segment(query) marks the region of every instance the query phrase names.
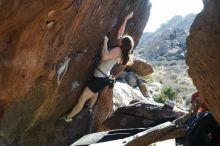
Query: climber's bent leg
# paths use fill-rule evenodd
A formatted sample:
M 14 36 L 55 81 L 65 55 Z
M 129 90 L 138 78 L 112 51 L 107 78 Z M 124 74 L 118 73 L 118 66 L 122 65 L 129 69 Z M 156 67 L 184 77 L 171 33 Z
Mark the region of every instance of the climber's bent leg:
M 92 113 L 92 108 L 93 108 L 96 102 L 98 97 L 98 93 L 96 93 L 96 94 L 92 96 L 89 102 L 89 109 Z
M 67 119 L 71 119 L 73 117 L 81 111 L 86 101 L 94 96 L 96 93 L 93 93 L 87 86 L 82 93 L 77 103 L 72 110 L 67 116 Z

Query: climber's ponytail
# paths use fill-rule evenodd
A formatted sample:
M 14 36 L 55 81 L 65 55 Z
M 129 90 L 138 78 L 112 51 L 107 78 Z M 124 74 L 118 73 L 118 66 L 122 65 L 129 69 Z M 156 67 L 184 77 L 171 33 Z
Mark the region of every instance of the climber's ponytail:
M 123 36 L 121 41 L 122 43 L 121 47 L 122 53 L 121 64 L 125 66 L 128 65 L 133 64 L 132 54 L 133 52 L 134 42 L 132 37 L 128 35 L 124 35 L 126 36 Z

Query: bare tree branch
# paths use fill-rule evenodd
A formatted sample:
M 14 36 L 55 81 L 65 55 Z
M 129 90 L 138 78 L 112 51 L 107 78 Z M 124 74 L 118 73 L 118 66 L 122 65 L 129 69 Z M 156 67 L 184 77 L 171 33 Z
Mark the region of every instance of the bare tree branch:
M 146 146 L 151 144 L 152 143 L 159 141 L 175 138 L 183 136 L 186 134 L 187 128 L 186 126 L 179 126 L 179 127 L 173 123 L 169 122 L 168 122 L 161 124 L 155 127 L 154 127 L 142 132 L 130 137 L 126 140 L 127 144 L 124 146 Z

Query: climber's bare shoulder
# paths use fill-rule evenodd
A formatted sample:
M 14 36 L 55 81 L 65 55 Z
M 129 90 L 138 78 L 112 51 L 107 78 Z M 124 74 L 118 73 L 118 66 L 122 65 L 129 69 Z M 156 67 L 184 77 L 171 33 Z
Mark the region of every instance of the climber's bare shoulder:
M 121 56 L 122 52 L 120 47 L 114 47 L 114 48 L 110 50 L 108 54 L 104 55 L 102 58 L 102 60 L 116 59 L 119 58 Z

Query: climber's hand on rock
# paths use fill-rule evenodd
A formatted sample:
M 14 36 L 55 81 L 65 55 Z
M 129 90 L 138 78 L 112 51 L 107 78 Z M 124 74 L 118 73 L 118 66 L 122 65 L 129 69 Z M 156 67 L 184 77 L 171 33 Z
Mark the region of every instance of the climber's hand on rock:
M 133 11 L 129 13 L 125 18 L 126 21 L 132 18 L 133 16 Z
M 108 42 L 109 39 L 108 36 L 104 36 L 104 42 Z

